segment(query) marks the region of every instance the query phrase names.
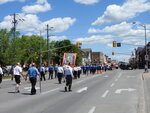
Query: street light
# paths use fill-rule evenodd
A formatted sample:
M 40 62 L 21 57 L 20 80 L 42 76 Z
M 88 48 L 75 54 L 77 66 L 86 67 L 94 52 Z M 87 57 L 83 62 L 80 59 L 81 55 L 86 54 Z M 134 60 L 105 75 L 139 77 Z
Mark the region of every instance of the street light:
M 147 48 L 147 43 L 146 30 L 146 25 L 143 25 L 136 22 L 133 22 L 133 24 L 137 24 L 143 27 L 144 28 L 145 36 L 145 53 L 146 51 L 145 58 L 145 64 L 146 62 L 145 66 L 147 66 L 147 69 L 144 71 L 148 72 L 148 61 L 147 57 L 148 59 Z

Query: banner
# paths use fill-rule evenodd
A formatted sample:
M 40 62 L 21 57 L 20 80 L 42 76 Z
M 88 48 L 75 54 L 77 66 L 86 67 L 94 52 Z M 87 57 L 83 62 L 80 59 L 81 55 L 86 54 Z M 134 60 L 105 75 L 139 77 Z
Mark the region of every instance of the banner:
M 74 66 L 75 66 L 76 61 L 76 57 L 77 53 L 64 53 L 63 60 L 62 64 L 65 65 L 71 64 L 69 65 Z

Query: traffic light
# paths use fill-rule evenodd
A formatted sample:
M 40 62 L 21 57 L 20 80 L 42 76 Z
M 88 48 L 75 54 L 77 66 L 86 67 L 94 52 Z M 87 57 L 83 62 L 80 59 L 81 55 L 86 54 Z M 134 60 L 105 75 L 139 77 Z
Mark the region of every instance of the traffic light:
M 112 56 L 113 55 L 116 53 L 112 52 Z
M 121 47 L 121 43 L 117 43 L 117 47 Z
M 80 42 L 76 42 L 76 46 L 77 48 L 81 48 L 82 43 Z
M 116 41 L 113 41 L 113 47 L 117 47 L 117 45 Z

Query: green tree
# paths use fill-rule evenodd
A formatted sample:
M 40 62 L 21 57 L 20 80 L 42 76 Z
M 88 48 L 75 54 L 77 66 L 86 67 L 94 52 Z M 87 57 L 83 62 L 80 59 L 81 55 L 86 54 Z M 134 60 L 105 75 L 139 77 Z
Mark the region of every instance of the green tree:
M 55 46 L 55 48 L 57 48 L 54 52 L 55 57 L 54 55 L 55 60 L 54 58 L 55 63 L 60 64 L 62 63 L 64 53 L 77 53 L 77 58 L 76 62 L 77 60 L 76 65 L 82 64 L 81 63 L 81 57 L 80 53 L 81 53 L 79 48 L 78 48 L 73 44 L 72 44 L 70 40 L 65 40 L 61 41 L 56 41 Z

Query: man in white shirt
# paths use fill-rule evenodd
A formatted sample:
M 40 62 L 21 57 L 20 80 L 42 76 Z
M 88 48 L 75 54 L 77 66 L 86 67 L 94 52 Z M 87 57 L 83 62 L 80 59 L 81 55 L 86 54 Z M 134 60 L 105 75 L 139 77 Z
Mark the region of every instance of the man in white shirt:
M 58 66 L 57 71 L 57 75 L 59 84 L 61 84 L 63 75 L 64 73 L 63 67 L 62 66 Z
M 21 92 L 19 91 L 20 81 L 20 80 L 22 72 L 21 64 L 19 63 L 18 62 L 16 66 L 13 71 L 13 72 L 15 79 L 16 84 L 15 91 L 17 93 Z
M 70 66 L 66 66 L 65 70 L 64 68 L 64 73 L 66 80 L 65 92 L 66 90 L 67 92 L 67 89 L 70 91 L 73 91 L 71 90 L 72 82 L 73 74 L 73 70 Z M 68 87 L 68 88 L 67 88 L 67 87 Z
M 0 67 L 0 84 L 2 82 L 3 72 L 2 67 L 1 69 L 1 64 Z

